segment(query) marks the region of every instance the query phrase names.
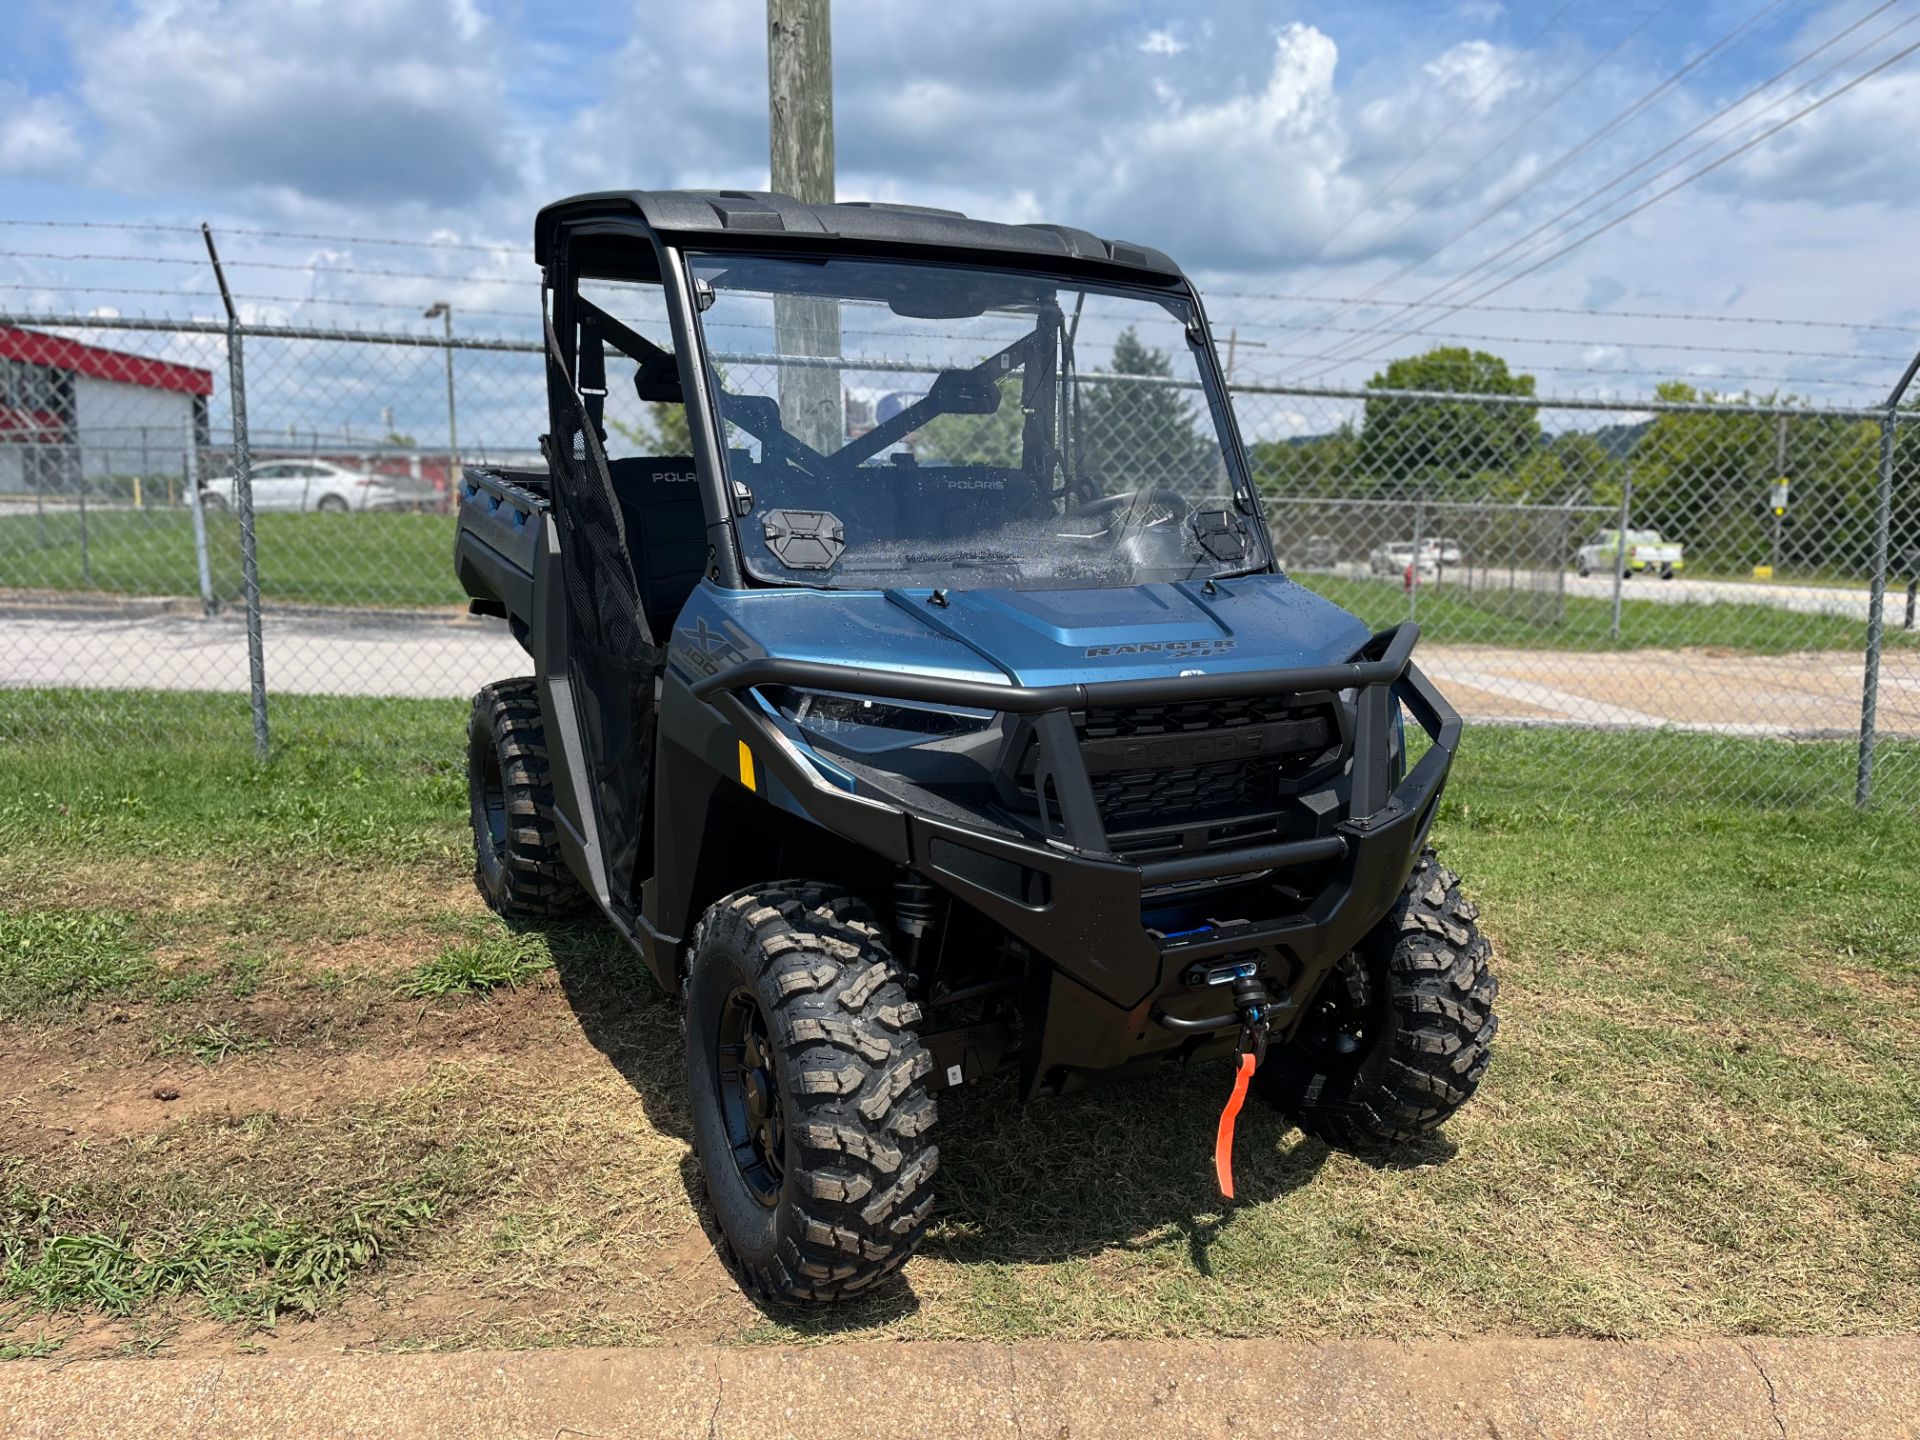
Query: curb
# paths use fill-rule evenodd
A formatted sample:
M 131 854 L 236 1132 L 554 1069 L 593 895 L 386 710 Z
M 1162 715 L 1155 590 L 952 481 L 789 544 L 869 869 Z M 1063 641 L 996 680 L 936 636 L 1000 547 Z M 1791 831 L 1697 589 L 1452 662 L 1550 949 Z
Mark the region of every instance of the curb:
M 138 1437 L 348 1436 L 639 1437 L 807 1436 L 830 1440 L 975 1435 L 1035 1440 L 1236 1436 L 1507 1437 L 1819 1437 L 1823 1440 L 1915 1440 L 1920 1428 L 1920 1338 L 1626 1343 L 1485 1338 L 1441 1343 L 1247 1341 L 988 1344 L 867 1342 L 807 1347 L 692 1347 L 186 1360 L 17 1361 L 0 1367 L 0 1431 L 23 1440 L 75 1435 Z

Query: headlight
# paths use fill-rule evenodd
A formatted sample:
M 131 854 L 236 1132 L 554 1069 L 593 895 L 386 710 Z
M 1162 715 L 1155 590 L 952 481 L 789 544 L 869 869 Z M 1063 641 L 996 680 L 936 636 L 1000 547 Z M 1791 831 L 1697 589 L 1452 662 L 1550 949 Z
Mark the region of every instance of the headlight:
M 768 687 L 762 692 L 767 703 L 805 733 L 846 749 L 883 750 L 976 733 L 989 727 L 996 720 L 995 712 L 787 687 Z

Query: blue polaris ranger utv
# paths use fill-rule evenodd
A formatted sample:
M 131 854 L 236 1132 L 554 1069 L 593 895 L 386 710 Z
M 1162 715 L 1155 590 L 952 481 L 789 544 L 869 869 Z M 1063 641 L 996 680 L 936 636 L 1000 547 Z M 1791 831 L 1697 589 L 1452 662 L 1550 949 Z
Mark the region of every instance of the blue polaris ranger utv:
M 1231 1196 L 1231 1118 L 1247 1086 L 1318 1137 L 1353 1147 L 1406 1141 L 1469 1099 L 1488 1065 L 1495 989 L 1474 908 L 1426 845 L 1460 732 L 1460 719 L 1412 662 L 1413 624 L 1378 633 L 1280 573 L 1195 288 L 1164 254 L 1060 225 L 982 223 L 948 211 L 879 204 L 807 205 L 773 193 L 698 191 L 590 193 L 543 209 L 535 235 L 547 306 L 545 470 L 468 470 L 461 485 L 457 567 L 476 612 L 506 619 L 535 673 L 486 686 L 474 700 L 468 763 L 479 889 L 503 916 L 562 917 L 596 905 L 683 1004 L 693 1133 L 714 1220 L 743 1284 L 763 1299 L 830 1300 L 866 1289 L 905 1262 L 934 1210 L 936 1093 L 1009 1070 L 1029 1100 L 1158 1063 L 1237 1059 L 1238 1075 L 1215 1141 L 1222 1188 Z

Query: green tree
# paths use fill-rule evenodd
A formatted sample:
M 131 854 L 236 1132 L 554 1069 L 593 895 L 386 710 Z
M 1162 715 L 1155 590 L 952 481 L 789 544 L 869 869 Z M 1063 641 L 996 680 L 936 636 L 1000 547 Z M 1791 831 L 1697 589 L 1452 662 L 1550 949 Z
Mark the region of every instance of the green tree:
M 1375 477 L 1374 493 L 1419 489 L 1437 497 L 1472 499 L 1490 483 L 1489 477 L 1507 474 L 1542 442 L 1542 429 L 1533 406 L 1460 402 L 1432 402 L 1377 395 L 1365 403 L 1360 463 Z M 1535 394 L 1534 376 L 1512 373 L 1501 357 L 1461 347 L 1438 347 L 1421 355 L 1395 360 L 1368 381 L 1368 389 L 1530 397 Z
M 1172 385 L 1111 378 L 1084 381 L 1079 410 L 1079 436 L 1082 470 L 1102 483 L 1109 493 L 1155 486 L 1191 491 L 1211 481 L 1217 467 L 1217 446 L 1200 432 L 1193 407 L 1196 392 Z M 1107 370 L 1111 376 L 1171 379 L 1174 371 L 1168 353 L 1144 344 L 1130 325 L 1117 336 Z
M 988 414 L 944 414 L 935 417 L 915 432 L 911 442 L 917 459 L 948 464 L 1016 468 L 1022 464 L 1025 417 L 1021 406 L 1022 380 L 1015 374 L 998 380 L 999 408 Z
M 1256 483 L 1265 495 L 1276 498 L 1326 498 L 1350 496 L 1356 493 L 1359 450 L 1358 434 L 1350 423 L 1344 423 L 1335 431 L 1325 434 L 1253 442 L 1248 448 L 1250 467 Z
M 1736 409 L 1729 403 L 1726 409 L 1659 413 L 1648 426 L 1631 453 L 1634 522 L 1686 544 L 1695 568 L 1738 572 L 1772 559 L 1774 518 L 1769 507 L 1772 484 L 1783 475 L 1791 484 L 1788 512 L 1781 527 L 1781 563 L 1788 568 L 1866 574 L 1872 550 L 1879 463 L 1879 427 L 1875 422 L 1812 414 L 1783 417 Z M 1792 404 L 1792 397 L 1717 396 L 1678 381 L 1656 387 L 1659 400 L 1692 404 L 1738 402 Z
M 637 452 L 667 457 L 692 455 L 692 444 L 686 406 L 676 403 L 654 402 L 649 404 L 645 423 L 636 424 L 609 417 L 606 422 L 609 429 L 623 438 Z

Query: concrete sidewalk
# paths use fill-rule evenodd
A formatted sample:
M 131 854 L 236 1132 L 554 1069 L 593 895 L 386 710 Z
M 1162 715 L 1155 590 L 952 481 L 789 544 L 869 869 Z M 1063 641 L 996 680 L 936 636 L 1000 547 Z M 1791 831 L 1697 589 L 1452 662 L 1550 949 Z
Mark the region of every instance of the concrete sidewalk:
M 396 1355 L 8 1363 L 0 1366 L 0 1434 L 18 1440 L 71 1436 L 162 1437 L 346 1436 L 415 1437 L 724 1437 L 906 1440 L 918 1436 L 1007 1436 L 1025 1440 L 1105 1440 L 1109 1437 L 1346 1436 L 1377 1440 L 1437 1436 L 1516 1440 L 1520 1437 L 1818 1437 L 1823 1440 L 1920 1436 L 1920 1340 L 1721 1340 L 1641 1344 L 1484 1338 L 1426 1344 L 1274 1341 L 985 1345 L 941 1343 Z

